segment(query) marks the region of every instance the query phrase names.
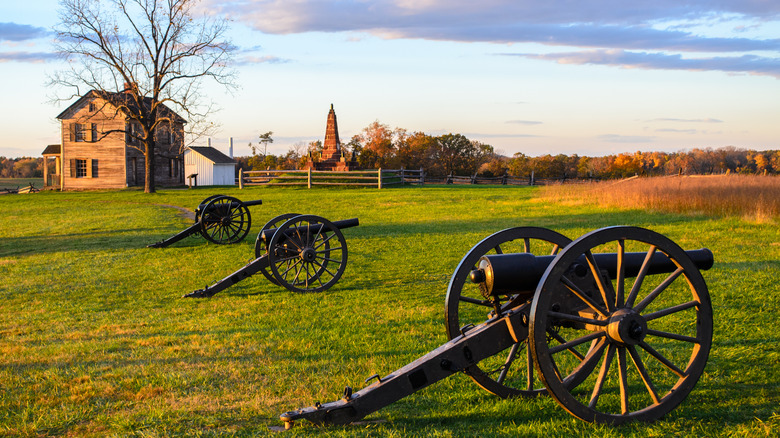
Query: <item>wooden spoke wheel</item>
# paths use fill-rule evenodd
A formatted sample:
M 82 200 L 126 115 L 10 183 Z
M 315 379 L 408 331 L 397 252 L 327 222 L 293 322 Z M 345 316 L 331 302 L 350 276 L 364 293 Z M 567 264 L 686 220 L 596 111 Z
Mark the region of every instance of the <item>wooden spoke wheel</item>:
M 445 302 L 445 311 L 448 338 L 452 339 L 461 335 L 461 327 L 480 324 L 494 315 L 493 306 L 482 295 L 478 286 L 468 279 L 470 272 L 476 268 L 480 257 L 490 254 L 529 253 L 536 255 L 555 255 L 561 249 L 570 243 L 570 239 L 552 230 L 535 227 L 517 227 L 499 231 L 484 239 L 472 248 L 461 261 L 451 278 Z M 514 345 L 503 354 L 493 356 L 468 369 L 469 374 L 474 381 L 486 390 L 503 398 L 520 395 L 534 396 L 544 392 L 541 381 L 535 376 L 527 341 L 526 338 Z M 502 307 L 514 307 L 530 302 L 533 296 L 533 290 L 501 297 Z
M 208 203 L 212 200 L 223 195 L 215 194 L 217 195 L 211 195 L 206 198 L 202 201 L 200 203 L 196 209 L 195 210 L 195 222 L 198 222 L 200 220 L 201 214 L 205 208 Z
M 267 243 L 263 238 L 263 231 L 275 230 L 287 220 L 300 215 L 296 213 L 286 213 L 277 216 L 268 221 L 262 228 L 258 234 L 255 245 L 255 258 L 259 258 L 268 253 L 268 248 Z M 269 268 L 262 268 L 261 272 L 271 283 L 279 285 L 279 283 L 272 274 Z M 268 238 L 268 239 L 270 243 L 270 238 Z
M 339 280 L 345 270 L 347 261 L 347 248 L 345 238 L 339 229 L 328 220 L 315 215 L 299 215 L 284 222 L 275 232 L 268 245 L 269 264 L 270 270 L 277 283 L 294 292 L 320 292 L 329 288 Z
M 251 215 L 246 205 L 236 198 L 228 196 L 218 196 L 209 201 L 203 209 L 200 220 L 201 224 L 201 234 L 208 240 L 217 244 L 230 244 L 242 241 L 248 233 L 251 226 Z
M 552 397 L 571 414 L 585 421 L 618 424 L 636 420 L 653 421 L 674 409 L 689 394 L 704 370 L 711 344 L 713 322 L 709 294 L 703 277 L 689 256 L 671 240 L 653 231 L 635 227 L 610 227 L 586 234 L 562 250 L 546 271 L 534 295 L 530 318 L 531 351 L 538 371 Z M 651 267 L 662 253 L 674 263 L 667 273 L 655 273 Z M 570 362 L 571 351 L 588 344 L 592 346 L 581 362 Z M 588 374 L 577 386 L 567 385 L 561 376 L 574 373 Z M 614 253 L 616 264 L 598 266 L 598 253 Z M 627 261 L 629 252 L 644 254 L 633 267 Z

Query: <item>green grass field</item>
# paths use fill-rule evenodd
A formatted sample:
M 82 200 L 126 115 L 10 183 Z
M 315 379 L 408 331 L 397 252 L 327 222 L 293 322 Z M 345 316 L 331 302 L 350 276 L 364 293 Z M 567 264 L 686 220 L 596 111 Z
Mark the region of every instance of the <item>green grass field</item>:
M 642 436 L 779 436 L 780 430 L 780 335 L 777 328 L 780 269 L 780 229 L 774 224 L 756 224 L 734 219 L 561 205 L 537 198 L 534 187 L 431 187 L 378 190 L 277 188 L 164 190 L 150 195 L 135 191 L 5 195 L 0 201 L 0 436 L 275 436 L 280 412 L 340 398 L 345 384 L 360 389 L 366 376 L 391 372 L 447 341 L 443 311 L 448 280 L 463 255 L 476 243 L 496 230 L 523 225 L 546 226 L 573 238 L 596 228 L 618 224 L 643 226 L 661 232 L 687 249 L 709 247 L 715 255 L 715 267 L 704 273 L 712 297 L 715 325 L 713 346 L 705 374 L 683 404 L 659 422 L 613 427 L 587 424 L 573 418 L 549 398 L 502 400 L 484 391 L 461 373 L 368 416 L 369 423 L 357 426 L 318 428 L 303 421 L 281 436 Z M 254 236 L 266 220 L 285 212 L 317 214 L 333 220 L 360 217 L 361 226 L 344 230 L 350 257 L 345 275 L 334 288 L 319 294 L 294 294 L 257 275 L 209 299 L 181 299 L 182 295 L 228 275 L 254 257 Z M 244 200 L 263 199 L 264 205 L 252 207 L 253 224 L 249 239 L 237 245 L 221 246 L 190 238 L 162 250 L 144 246 L 172 235 L 190 224 L 173 205 L 193 209 L 202 198 L 215 193 L 229 194 Z

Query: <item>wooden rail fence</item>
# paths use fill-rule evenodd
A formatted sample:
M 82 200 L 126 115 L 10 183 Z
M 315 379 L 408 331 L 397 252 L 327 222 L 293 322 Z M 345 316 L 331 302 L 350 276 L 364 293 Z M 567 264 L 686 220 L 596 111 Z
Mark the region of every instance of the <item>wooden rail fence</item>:
M 309 188 L 316 186 L 364 186 L 381 188 L 394 185 L 415 184 L 423 185 L 425 181 L 425 174 L 422 168 L 418 170 L 396 169 L 380 169 L 373 170 L 352 171 L 346 172 L 307 170 L 277 170 L 245 171 L 240 168 L 237 180 L 239 188 L 256 185 L 273 186 L 305 186 Z

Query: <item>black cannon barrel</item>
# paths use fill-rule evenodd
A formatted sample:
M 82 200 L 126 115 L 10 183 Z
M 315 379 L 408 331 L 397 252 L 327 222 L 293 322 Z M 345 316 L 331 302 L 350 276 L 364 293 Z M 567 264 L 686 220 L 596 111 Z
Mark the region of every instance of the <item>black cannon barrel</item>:
M 488 294 L 493 295 L 513 294 L 523 292 L 533 292 L 536 288 L 544 273 L 556 256 L 552 255 L 544 256 L 538 256 L 528 253 L 513 253 L 507 254 L 486 255 L 481 258 L 478 264 L 478 269 L 472 272 L 470 276 L 471 281 L 475 283 L 484 283 Z M 647 274 L 651 275 L 674 272 L 678 266 L 664 254 L 660 252 L 655 252 L 652 257 Z M 630 252 L 624 254 L 624 277 L 636 277 L 639 273 L 646 256 L 644 252 Z M 599 268 L 606 271 L 610 278 L 617 278 L 617 253 L 593 253 L 594 259 Z M 712 267 L 714 260 L 712 252 L 706 248 L 685 251 L 699 270 L 707 270 Z M 581 267 L 583 275 L 587 272 L 587 262 L 583 254 L 576 263 Z
M 230 208 L 237 208 L 243 205 L 247 207 L 259 205 L 262 205 L 262 200 L 253 200 L 249 201 L 245 201 L 235 202 L 235 201 L 230 203 Z M 209 206 L 212 208 L 218 207 L 216 208 L 224 208 L 226 204 L 217 204 Z M 198 208 L 201 210 L 205 209 L 208 203 L 204 204 L 200 204 Z
M 359 218 L 351 218 L 353 219 L 340 220 L 331 222 L 336 228 L 341 229 L 349 228 L 359 226 Z M 295 232 L 304 232 L 308 230 L 313 233 L 319 233 L 322 226 L 322 224 L 315 224 L 310 226 L 302 226 L 286 230 L 289 235 Z M 273 229 L 262 230 L 260 237 L 266 244 L 270 241 L 277 229 L 273 228 Z

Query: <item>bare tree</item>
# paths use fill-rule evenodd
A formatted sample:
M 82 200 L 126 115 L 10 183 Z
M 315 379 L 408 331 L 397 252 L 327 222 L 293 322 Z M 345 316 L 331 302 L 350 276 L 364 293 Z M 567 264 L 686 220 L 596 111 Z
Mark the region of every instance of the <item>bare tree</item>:
M 60 101 L 81 97 L 84 91 L 93 91 L 112 102 L 130 123 L 141 128 L 119 131 L 132 138 L 145 158 L 145 193 L 155 192 L 154 174 L 155 168 L 156 130 L 165 126 L 172 126 L 174 113 L 180 114 L 187 122 L 187 133 L 197 136 L 205 134 L 211 126 L 206 119 L 215 107 L 211 101 L 206 102 L 202 94 L 203 79 L 212 79 L 230 89 L 234 87 L 234 73 L 227 68 L 233 48 L 225 39 L 228 21 L 197 14 L 194 8 L 196 0 L 60 0 L 59 24 L 56 28 L 58 51 L 68 60 L 68 67 L 50 78 L 50 84 L 57 87 L 60 94 L 54 98 Z

